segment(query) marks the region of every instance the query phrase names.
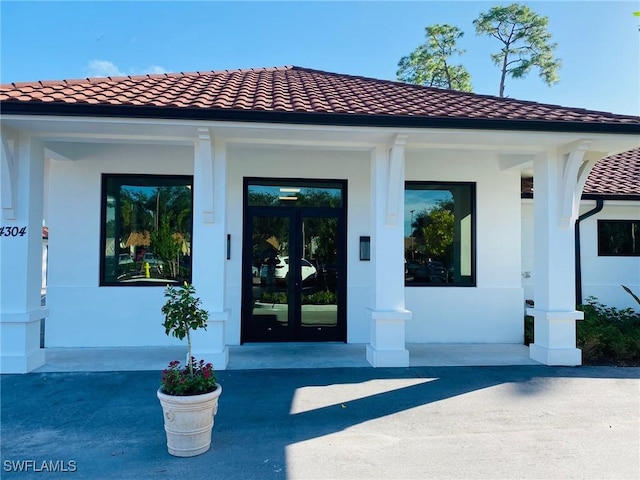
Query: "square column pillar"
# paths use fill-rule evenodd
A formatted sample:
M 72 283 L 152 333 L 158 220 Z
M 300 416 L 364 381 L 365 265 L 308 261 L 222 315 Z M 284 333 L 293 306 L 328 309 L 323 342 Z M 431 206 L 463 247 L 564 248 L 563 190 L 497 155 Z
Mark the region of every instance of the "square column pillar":
M 49 314 L 41 305 L 42 259 L 43 186 L 44 180 L 44 146 L 40 140 L 3 131 L 0 182 L 1 187 L 0 196 L 2 203 L 0 245 L 0 373 L 27 373 L 45 364 L 44 349 L 40 348 L 40 321 Z
M 406 138 L 398 135 L 390 149 L 377 148 L 372 159 L 372 182 L 371 195 L 374 230 L 371 241 L 371 259 L 374 272 L 374 281 L 373 296 L 369 310 L 370 318 L 370 342 L 366 348 L 366 357 L 368 362 L 375 367 L 402 367 L 409 366 L 409 353 L 405 346 L 405 322 L 411 318 L 411 313 L 405 309 L 404 292 L 404 149 Z
M 574 227 L 577 216 L 582 180 L 589 171 L 582 171 L 582 157 L 587 145 L 577 145 L 566 154 L 555 152 L 537 156 L 534 160 L 534 293 L 535 307 L 526 311 L 534 317 L 534 343 L 530 345 L 530 358 L 547 365 L 558 365 L 573 366 L 582 364 L 581 350 L 576 347 L 576 320 L 583 319 L 583 313 L 575 310 L 575 248 Z
M 192 340 L 192 352 L 195 357 L 212 363 L 217 371 L 226 369 L 228 362 L 228 349 L 226 345 L 225 332 L 229 314 L 225 306 L 226 254 L 226 162 L 224 145 L 216 145 L 214 150 L 213 140 L 208 128 L 200 128 L 194 146 L 193 234 L 192 281 L 198 296 L 202 301 L 202 307 L 209 311 L 208 329 L 195 331 Z

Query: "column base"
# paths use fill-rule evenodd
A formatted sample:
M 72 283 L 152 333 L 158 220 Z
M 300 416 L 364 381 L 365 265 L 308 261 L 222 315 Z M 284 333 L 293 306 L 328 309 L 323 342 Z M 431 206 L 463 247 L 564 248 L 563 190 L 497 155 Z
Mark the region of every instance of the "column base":
M 405 346 L 405 322 L 411 318 L 411 312 L 407 310 L 384 311 L 370 310 L 371 322 L 370 342 L 366 348 L 366 359 L 373 367 L 405 367 L 409 366 L 409 353 Z
M 577 366 L 582 365 L 582 350 L 575 348 L 550 348 L 534 344 L 529 345 L 529 355 L 531 359 L 549 366 Z
M 391 350 L 377 350 L 371 345 L 366 345 L 366 360 L 374 367 L 409 367 L 409 351 L 405 349 Z
M 41 320 L 49 315 L 47 309 L 37 309 L 31 311 L 19 313 L 0 313 L 0 373 L 4 374 L 19 373 L 29 373 L 45 364 L 45 350 L 40 348 Z
M 528 308 L 527 313 L 534 317 L 534 341 L 530 346 L 530 358 L 546 365 L 555 366 L 576 366 L 582 364 L 582 351 L 576 347 L 576 321 L 584 318 L 583 312 L 577 311 L 550 311 L 533 308 Z
M 28 373 L 44 365 L 45 363 L 45 350 L 40 348 L 24 355 L 0 355 L 0 374 L 21 374 Z
M 225 327 L 230 315 L 230 310 L 227 309 L 221 312 L 209 311 L 209 319 L 207 323 L 207 330 L 198 330 L 192 333 L 192 355 L 198 360 L 203 359 L 207 362 L 211 362 L 215 370 L 226 370 L 228 364 L 229 354 L 229 350 L 225 343 Z

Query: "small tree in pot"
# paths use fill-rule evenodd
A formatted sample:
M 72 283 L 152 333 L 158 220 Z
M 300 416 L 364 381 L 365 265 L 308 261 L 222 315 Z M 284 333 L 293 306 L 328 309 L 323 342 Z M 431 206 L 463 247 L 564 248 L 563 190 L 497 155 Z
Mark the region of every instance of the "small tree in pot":
M 177 456 L 194 456 L 206 452 L 210 447 L 214 416 L 217 411 L 219 397 L 223 388 L 217 384 L 212 364 L 202 360 L 196 361 L 191 352 L 191 331 L 201 328 L 206 329 L 208 318 L 208 312 L 200 307 L 201 301 L 195 294 L 195 286 L 186 283 L 180 287 L 168 286 L 165 292 L 166 302 L 162 309 L 165 319 L 163 323 L 165 333 L 182 340 L 186 337 L 188 350 L 186 363 L 184 367 L 176 360 L 170 362 L 168 368 L 162 371 L 161 385 L 157 394 L 163 409 L 169 454 Z

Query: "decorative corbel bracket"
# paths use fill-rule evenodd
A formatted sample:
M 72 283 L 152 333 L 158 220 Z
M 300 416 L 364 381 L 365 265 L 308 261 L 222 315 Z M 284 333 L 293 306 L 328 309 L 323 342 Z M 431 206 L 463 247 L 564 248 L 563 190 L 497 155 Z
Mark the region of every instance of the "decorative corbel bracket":
M 561 162 L 561 177 L 559 185 L 560 190 L 559 195 L 559 228 L 569 228 L 578 215 L 580 199 L 582 195 L 583 188 L 589 174 L 596 162 L 592 160 L 586 162 L 584 157 L 592 143 L 591 139 L 582 139 L 566 146 L 559 153 L 563 155 Z
M 405 147 L 407 139 L 407 135 L 397 134 L 389 150 L 387 166 L 387 176 L 386 221 L 386 225 L 391 226 L 397 225 L 399 220 L 400 204 L 401 199 L 404 188 L 404 163 Z
M 214 221 L 213 162 L 213 156 L 212 139 L 211 134 L 208 128 L 198 128 L 195 143 L 195 156 L 194 171 L 199 178 L 197 194 L 202 200 L 202 218 L 204 223 L 213 223 Z
M 0 164 L 0 179 L 2 215 L 5 220 L 16 220 L 16 215 L 15 208 L 17 177 L 16 142 L 16 138 L 9 138 L 5 135 L 2 135 L 2 150 Z

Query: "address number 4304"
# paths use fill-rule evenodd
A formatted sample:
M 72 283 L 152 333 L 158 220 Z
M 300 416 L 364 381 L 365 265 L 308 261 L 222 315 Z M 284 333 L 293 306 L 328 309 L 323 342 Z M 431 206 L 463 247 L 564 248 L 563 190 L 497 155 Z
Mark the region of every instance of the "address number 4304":
M 5 237 L 11 237 L 24 236 L 26 233 L 27 227 L 17 227 L 19 226 L 10 227 L 0 226 L 0 237 L 4 236 Z

